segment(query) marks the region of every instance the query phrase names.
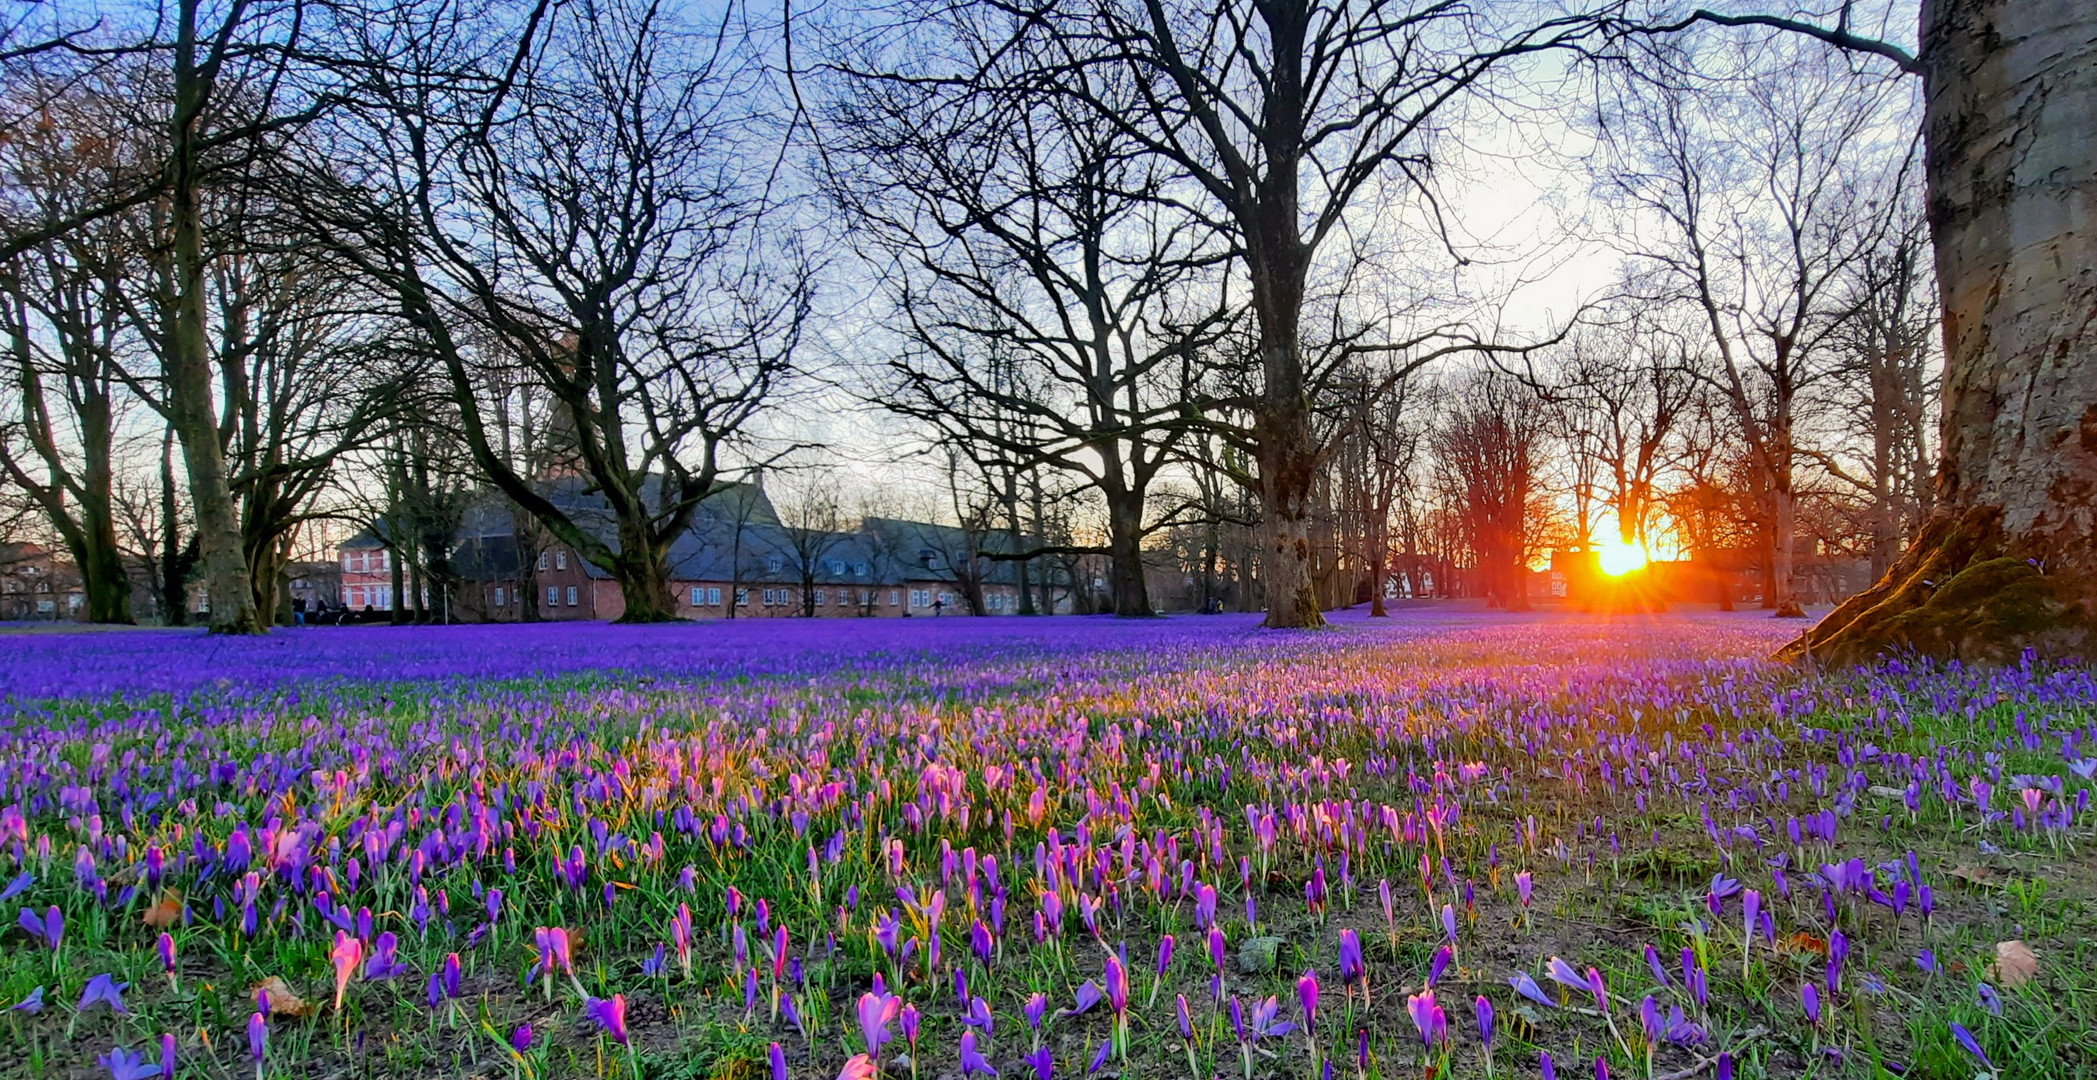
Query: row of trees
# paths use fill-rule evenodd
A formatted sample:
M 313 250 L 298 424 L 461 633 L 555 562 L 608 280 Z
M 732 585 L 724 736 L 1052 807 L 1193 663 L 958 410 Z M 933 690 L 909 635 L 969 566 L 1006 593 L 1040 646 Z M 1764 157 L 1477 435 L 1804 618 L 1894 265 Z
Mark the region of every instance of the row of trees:
M 75 555 L 97 618 L 126 619 L 125 555 L 144 560 L 169 597 L 200 575 L 216 630 L 259 629 L 301 528 L 322 515 L 363 521 L 435 579 L 466 501 L 495 496 L 621 583 L 629 620 L 670 617 L 667 553 L 706 500 L 808 448 L 785 406 L 853 398 L 908 422 L 908 447 L 939 460 L 953 515 L 984 561 L 1104 559 L 1117 611 L 1148 612 L 1144 563 L 1168 533 L 1214 576 L 1257 582 L 1270 626 L 1303 626 L 1392 573 L 1389 551 L 1474 563 L 1497 596 L 1536 544 L 1539 503 L 1567 542 L 1591 540 L 1611 506 L 1620 539 L 1704 547 L 1751 536 L 1783 605 L 1802 531 L 1830 534 L 1912 583 L 1924 522 L 1968 520 L 1950 569 L 2029 548 L 2074 566 L 2073 455 L 2003 472 L 2004 426 L 2057 420 L 2073 379 L 2040 396 L 2014 375 L 2079 340 L 2066 293 L 2014 334 L 1974 298 L 2036 283 L 1985 251 L 2041 205 L 1973 178 L 2005 170 L 1988 132 L 2023 125 L 2074 159 L 2075 117 L 2003 105 L 2019 74 L 1994 45 L 2006 20 L 2069 38 L 2088 18 L 1925 2 L 1920 53 L 1881 40 L 1851 3 L 1832 26 L 1752 13 L 1324 0 L 965 3 L 937 0 L 809 18 L 616 0 L 308 5 L 300 0 L 172 0 L 126 23 L 8 26 L 3 263 L 12 374 L 1 441 L 10 488 Z M 1505 253 L 1465 228 L 1485 144 L 1541 123 L 1558 141 L 1611 282 L 1555 316 L 1503 317 L 1520 290 L 1479 271 Z M 1933 261 L 1949 315 L 1945 482 L 1932 493 Z M 583 476 L 613 523 L 602 529 L 547 492 L 550 470 Z M 1868 601 L 1914 607 L 1928 597 L 1895 587 Z M 2047 79 L 2082 70 L 2046 52 Z M 2047 189 L 2086 192 L 2073 167 Z

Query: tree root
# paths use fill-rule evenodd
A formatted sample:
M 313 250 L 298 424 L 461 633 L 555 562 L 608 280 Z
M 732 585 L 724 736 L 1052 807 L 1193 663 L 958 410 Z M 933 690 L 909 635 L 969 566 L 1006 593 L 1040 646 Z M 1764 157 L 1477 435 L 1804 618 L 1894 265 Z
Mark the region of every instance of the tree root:
M 1865 664 L 1883 653 L 1909 651 L 1938 658 L 1977 662 L 2013 662 L 2028 648 L 2055 659 L 2080 652 L 2096 627 L 2088 573 L 2048 571 L 2041 559 L 2024 557 L 2016 541 L 2001 528 L 1999 509 L 1981 507 L 1934 518 L 1879 583 L 1851 598 L 1778 653 L 1778 659 L 1833 664 Z

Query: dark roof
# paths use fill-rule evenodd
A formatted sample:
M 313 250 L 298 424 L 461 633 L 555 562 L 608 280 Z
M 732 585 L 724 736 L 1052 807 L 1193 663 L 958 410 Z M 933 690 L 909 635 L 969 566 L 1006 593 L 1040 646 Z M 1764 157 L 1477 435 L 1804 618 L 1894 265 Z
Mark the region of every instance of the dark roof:
M 871 516 L 856 531 L 803 533 L 781 524 L 766 492 L 758 485 L 744 482 L 725 489 L 699 504 L 690 528 L 673 542 L 667 558 L 673 581 L 736 581 L 751 584 L 797 584 L 803 580 L 800 562 L 806 557 L 814 564 L 809 578 L 819 585 L 893 586 L 909 582 L 958 582 L 951 562 L 968 554 L 968 534 L 958 527 Z M 450 560 L 454 573 L 464 580 L 498 581 L 516 578 L 519 570 L 515 509 L 507 499 L 492 494 L 469 505 L 462 515 Z M 607 502 L 581 477 L 563 477 L 548 483 L 547 497 L 581 526 L 616 548 L 616 525 Z M 1016 579 L 1016 563 L 990 560 L 982 568 L 985 582 L 1010 584 Z M 341 545 L 344 550 L 383 546 L 369 528 Z M 1009 536 L 997 531 L 981 538 L 983 550 L 1000 551 L 1009 548 Z M 581 559 L 579 568 L 591 578 L 609 579 L 609 573 Z M 652 481 L 643 495 L 658 490 Z

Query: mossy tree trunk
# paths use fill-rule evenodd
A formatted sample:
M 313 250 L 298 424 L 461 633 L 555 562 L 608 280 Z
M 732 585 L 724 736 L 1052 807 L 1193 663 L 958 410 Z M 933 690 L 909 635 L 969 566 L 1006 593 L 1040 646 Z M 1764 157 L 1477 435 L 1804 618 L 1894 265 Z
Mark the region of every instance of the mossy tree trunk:
M 2097 269 L 2097 12 L 2086 0 L 1925 0 L 1919 66 L 1925 80 L 1928 207 L 1944 316 L 1946 363 L 1939 509 L 1916 542 L 1877 585 L 1844 604 L 1785 651 L 1792 657 L 1854 662 L 1899 647 L 1972 660 L 2011 660 L 2028 646 L 2050 655 L 2088 654 L 2097 616 Z

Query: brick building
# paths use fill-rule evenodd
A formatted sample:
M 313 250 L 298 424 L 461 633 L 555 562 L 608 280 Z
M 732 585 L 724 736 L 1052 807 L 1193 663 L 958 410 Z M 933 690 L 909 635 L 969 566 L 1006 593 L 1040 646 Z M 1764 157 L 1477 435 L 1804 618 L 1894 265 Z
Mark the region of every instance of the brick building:
M 667 561 L 679 616 L 695 619 L 765 617 L 922 617 L 971 614 L 979 603 L 983 614 L 1014 614 L 1019 608 L 1017 563 L 988 557 L 1009 542 L 1004 534 L 972 534 L 953 526 L 873 517 L 844 532 L 812 532 L 783 526 L 761 487 L 738 484 L 701 504 L 689 529 L 672 544 Z M 497 499 L 468 508 L 448 556 L 448 618 L 457 621 L 514 621 L 531 614 L 542 620 L 612 620 L 624 613 L 624 600 L 616 580 Z M 343 602 L 353 611 L 390 611 L 393 598 L 392 557 L 378 537 L 366 531 L 340 547 Z M 577 478 L 551 480 L 546 494 L 576 521 L 611 543 L 617 533 L 607 507 Z

